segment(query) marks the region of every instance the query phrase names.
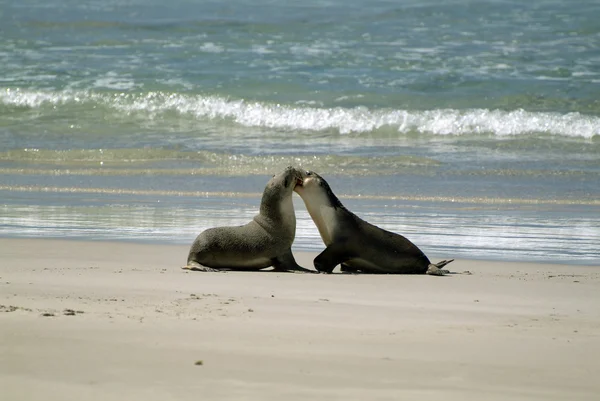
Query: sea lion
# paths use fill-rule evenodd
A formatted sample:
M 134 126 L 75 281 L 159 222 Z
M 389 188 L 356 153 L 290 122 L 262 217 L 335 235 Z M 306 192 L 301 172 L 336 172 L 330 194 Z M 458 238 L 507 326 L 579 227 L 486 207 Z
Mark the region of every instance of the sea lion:
M 314 259 L 314 266 L 318 272 L 331 273 L 339 263 L 343 272 L 354 272 L 388 274 L 422 274 L 441 275 L 449 273 L 441 268 L 454 260 L 446 260 L 433 264 L 419 248 L 403 236 L 380 228 L 363 220 L 348 210 L 334 194 L 326 180 L 313 171 L 305 171 L 303 175 L 302 183 L 297 185 L 294 190 L 300 195 L 327 248 Z
M 186 269 L 201 271 L 248 270 L 258 270 L 273 266 L 276 271 L 285 272 L 293 271 L 304 272 L 314 272 L 298 265 L 295 260 L 290 247 L 295 237 L 296 221 L 292 199 L 293 188 L 302 180 L 302 172 L 290 166 L 280 173 L 273 176 L 267 184 L 263 193 L 259 213 L 246 225 L 234 227 L 217 227 L 208 229 L 199 234 L 193 243 L 189 252 Z

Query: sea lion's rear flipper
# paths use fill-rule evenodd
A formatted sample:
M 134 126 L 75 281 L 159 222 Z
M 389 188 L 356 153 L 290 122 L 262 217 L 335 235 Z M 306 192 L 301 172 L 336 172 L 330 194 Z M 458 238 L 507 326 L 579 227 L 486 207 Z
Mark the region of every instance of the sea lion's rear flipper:
M 435 264 L 434 265 L 439 269 L 443 268 L 445 266 L 450 263 L 454 261 L 454 259 L 449 259 L 451 260 L 444 260 L 439 262 Z
M 426 274 L 440 276 L 447 274 L 449 274 L 449 270 L 441 269 L 445 266 L 453 261 L 455 259 L 450 259 L 452 260 L 444 260 L 439 262 L 435 264 L 429 264 Z
M 281 272 L 287 272 L 310 273 L 318 273 L 314 271 L 304 268 L 297 264 L 293 255 L 290 249 L 284 254 L 274 258 L 272 264 L 274 268 L 274 271 Z

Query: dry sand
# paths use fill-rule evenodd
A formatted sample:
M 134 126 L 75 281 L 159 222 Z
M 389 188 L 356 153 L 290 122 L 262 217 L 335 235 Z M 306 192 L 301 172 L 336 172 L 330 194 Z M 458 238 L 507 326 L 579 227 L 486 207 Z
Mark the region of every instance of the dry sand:
M 420 276 L 313 275 L 254 272 L 205 273 L 181 271 L 189 247 L 79 241 L 0 239 L 0 400 L 279 400 L 598 400 L 600 396 L 600 267 L 593 267 L 458 260 L 447 267 L 459 274 L 442 277 Z M 299 264 L 311 268 L 312 254 L 296 253 Z

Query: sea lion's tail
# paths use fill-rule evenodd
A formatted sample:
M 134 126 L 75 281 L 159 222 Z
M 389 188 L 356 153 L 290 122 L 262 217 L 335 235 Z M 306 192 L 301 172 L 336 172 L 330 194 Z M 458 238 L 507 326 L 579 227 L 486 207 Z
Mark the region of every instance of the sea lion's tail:
M 435 264 L 431 263 L 428 267 L 426 274 L 438 276 L 442 276 L 446 274 L 450 274 L 448 270 L 441 269 L 445 266 L 453 261 L 455 259 L 450 259 L 452 260 L 444 260 Z

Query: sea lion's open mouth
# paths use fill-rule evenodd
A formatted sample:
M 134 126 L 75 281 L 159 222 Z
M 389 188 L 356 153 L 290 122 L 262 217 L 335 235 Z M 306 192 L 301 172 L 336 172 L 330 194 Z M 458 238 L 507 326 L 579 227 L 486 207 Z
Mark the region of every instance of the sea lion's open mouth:
M 294 186 L 303 186 L 304 178 L 304 176 L 302 172 L 298 170 L 296 170 L 296 177 L 295 175 L 296 181 L 296 185 Z

